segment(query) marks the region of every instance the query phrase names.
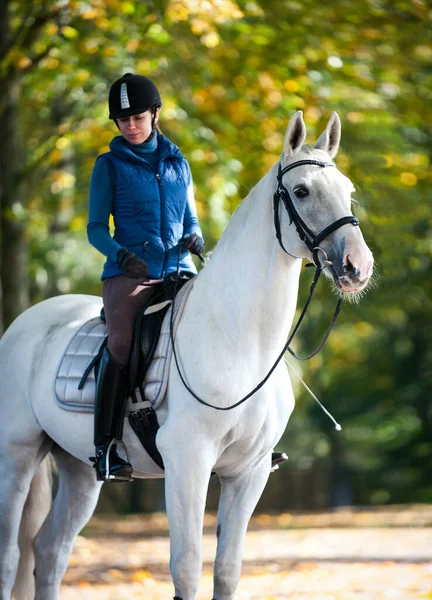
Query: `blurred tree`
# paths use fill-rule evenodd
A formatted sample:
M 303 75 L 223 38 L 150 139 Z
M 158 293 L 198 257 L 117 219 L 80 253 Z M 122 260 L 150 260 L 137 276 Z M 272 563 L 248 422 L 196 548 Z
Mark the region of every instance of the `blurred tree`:
M 302 369 L 315 392 L 332 407 L 345 429 L 337 435 L 302 391 L 283 443 L 289 447 L 294 482 L 326 472 L 322 487 L 333 479 L 333 503 L 352 497 L 357 502 L 429 499 L 432 413 L 431 374 L 431 218 L 430 214 L 432 93 L 431 13 L 425 0 L 371 0 L 326 2 L 281 0 L 172 0 L 137 3 L 120 0 L 0 0 L 0 232 L 1 240 L 0 277 L 3 300 L 0 317 L 7 324 L 28 305 L 53 294 L 68 292 L 100 293 L 99 274 L 104 259 L 88 245 L 85 234 L 88 182 L 96 155 L 106 150 L 117 129 L 107 123 L 106 97 L 110 82 L 128 70 L 148 74 L 156 80 L 163 96 L 162 128 L 179 146 L 191 163 L 196 187 L 197 205 L 209 250 L 216 243 L 235 207 L 280 155 L 288 119 L 297 109 L 303 109 L 311 140 L 317 138 L 333 109 L 340 113 L 343 125 L 342 147 L 336 162 L 358 187 L 354 209 L 378 261 L 378 286 L 357 306 L 347 305 L 323 353 Z M 331 313 L 334 300 L 323 283 L 296 344 L 302 350 L 313 346 Z M 328 502 L 332 491 L 320 489 L 319 502 Z M 308 285 L 307 274 L 300 293 L 300 305 Z

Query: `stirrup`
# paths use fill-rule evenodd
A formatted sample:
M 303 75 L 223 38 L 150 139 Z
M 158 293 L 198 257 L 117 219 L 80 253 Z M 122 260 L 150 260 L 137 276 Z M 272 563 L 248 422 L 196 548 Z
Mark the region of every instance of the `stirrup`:
M 125 452 L 127 461 L 130 465 L 131 464 L 130 460 L 130 456 L 126 446 L 123 441 L 118 439 L 114 438 L 110 443 L 106 452 L 106 465 L 105 474 L 106 472 L 105 478 L 106 480 L 115 481 L 113 480 L 134 481 L 130 474 L 117 476 L 118 475 L 111 474 L 110 469 L 110 463 L 109 459 L 112 447 L 115 446 L 120 445 Z
M 130 456 L 126 446 L 123 441 L 113 438 L 106 449 L 105 456 L 105 474 L 102 473 L 99 467 L 98 457 L 91 457 L 90 459 L 94 464 L 98 481 L 123 482 L 133 482 L 132 473 L 132 467 L 124 471 L 120 471 L 119 474 L 114 474 L 110 472 L 110 454 L 113 447 L 114 446 L 120 445 L 125 452 L 128 464 L 130 464 Z
M 288 455 L 284 452 L 275 452 L 273 453 L 272 454 L 272 467 L 270 472 L 273 472 L 279 469 L 279 465 L 282 464 L 288 460 Z

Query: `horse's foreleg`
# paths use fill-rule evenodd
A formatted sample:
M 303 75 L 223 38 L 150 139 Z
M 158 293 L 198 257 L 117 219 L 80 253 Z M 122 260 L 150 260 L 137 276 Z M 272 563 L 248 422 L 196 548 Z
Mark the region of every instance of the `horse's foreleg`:
M 214 459 L 205 443 L 195 439 L 187 443 L 179 441 L 177 447 L 175 439 L 170 440 L 170 451 L 163 454 L 165 465 L 166 480 L 165 487 L 167 512 L 169 521 L 171 554 L 170 569 L 174 584 L 176 598 L 183 600 L 194 600 L 198 590 L 202 567 L 202 536 L 204 512 L 209 480 Z M 159 447 L 163 449 L 163 443 L 158 440 Z M 165 442 L 168 438 L 168 434 L 162 438 Z M 190 431 L 189 437 L 193 436 Z
M 34 543 L 36 564 L 36 593 L 35 600 L 57 600 L 62 578 L 65 573 L 75 538 L 93 514 L 100 492 L 101 484 L 97 482 L 94 469 L 78 460 L 56 445 L 52 451 L 58 467 L 59 475 L 59 487 L 51 511 L 35 539 Z
M 214 600 L 232 600 L 240 577 L 244 541 L 249 520 L 264 489 L 270 472 L 270 456 L 263 459 L 255 468 L 245 473 L 241 473 L 233 477 L 221 477 L 222 488 L 218 512 L 217 527 L 218 544 L 214 570 Z

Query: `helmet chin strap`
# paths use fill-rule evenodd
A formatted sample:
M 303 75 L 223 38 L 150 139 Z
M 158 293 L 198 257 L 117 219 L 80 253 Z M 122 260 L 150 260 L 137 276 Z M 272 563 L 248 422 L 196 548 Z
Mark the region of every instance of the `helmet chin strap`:
M 152 120 L 151 124 L 152 128 L 152 134 L 154 130 L 157 122 L 157 116 L 156 118 L 157 112 L 157 106 L 153 106 L 152 109 Z
M 146 139 L 144 143 L 148 142 L 152 137 L 156 127 L 157 121 L 157 110 L 158 108 L 155 104 L 151 109 L 152 113 L 151 130 L 151 132 L 147 139 Z

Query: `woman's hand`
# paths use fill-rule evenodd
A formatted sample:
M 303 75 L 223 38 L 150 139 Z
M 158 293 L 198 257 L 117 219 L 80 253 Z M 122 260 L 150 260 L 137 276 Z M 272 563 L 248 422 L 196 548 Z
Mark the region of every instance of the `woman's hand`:
M 192 253 L 198 255 L 203 253 L 204 247 L 204 240 L 197 234 L 192 234 L 184 237 L 181 241 L 181 246 Z
M 116 261 L 118 265 L 126 276 L 131 278 L 140 279 L 146 277 L 148 273 L 148 267 L 147 263 L 134 253 L 127 250 L 123 248 L 119 250 L 116 257 Z

